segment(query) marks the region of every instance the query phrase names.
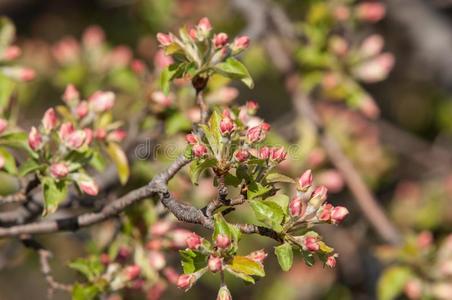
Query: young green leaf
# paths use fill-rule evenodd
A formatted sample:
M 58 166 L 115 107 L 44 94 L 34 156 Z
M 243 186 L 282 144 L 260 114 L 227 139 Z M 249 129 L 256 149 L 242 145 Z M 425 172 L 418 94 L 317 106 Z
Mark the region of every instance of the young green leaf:
M 283 271 L 287 271 L 291 269 L 293 262 L 293 252 L 292 247 L 289 243 L 285 243 L 275 247 L 275 254 L 277 257 L 280 266 Z
M 250 88 L 254 88 L 254 83 L 247 69 L 241 62 L 234 58 L 230 56 L 225 62 L 217 64 L 214 69 L 221 74 L 227 77 L 234 79 L 238 79 L 242 81 L 246 85 Z
M 73 288 L 72 291 L 72 300 L 94 300 L 101 291 L 97 286 L 93 285 L 83 285 L 79 283 L 76 283 Z
M 4 148 L 0 147 L 0 156 L 2 156 L 4 160 L 4 167 L 3 167 L 7 172 L 11 174 L 15 174 L 17 173 L 16 162 L 14 157 L 9 151 Z
M 190 168 L 190 177 L 193 184 L 197 185 L 198 183 L 199 178 L 203 171 L 216 165 L 217 161 L 216 160 L 212 158 L 213 159 L 208 159 L 201 161 L 195 161 L 191 163 Z
M 207 265 L 207 256 L 199 252 L 188 249 L 186 250 L 180 250 L 179 253 L 181 257 L 181 263 L 185 274 L 190 274 L 195 272 L 203 268 Z
M 39 164 L 33 159 L 27 159 L 19 168 L 18 175 L 21 177 L 25 176 L 30 173 L 38 170 L 44 167 L 44 166 Z
M 43 214 L 44 216 L 52 213 L 56 211 L 60 203 L 66 199 L 67 193 L 67 184 L 63 181 L 56 181 L 49 177 L 44 177 L 42 180 L 43 187 L 44 203 L 44 207 Z
M 394 266 L 386 269 L 380 278 L 377 285 L 378 299 L 381 300 L 390 300 L 395 299 L 402 293 L 405 286 L 407 282 L 413 275 L 410 269 L 406 267 L 398 266 Z
M 284 213 L 282 209 L 276 204 L 271 202 L 267 203 L 265 201 L 253 200 L 248 200 L 258 220 L 269 226 L 273 229 L 277 231 L 281 231 L 282 229 L 281 223 L 282 223 L 284 217 Z
M 126 156 L 121 147 L 116 143 L 110 142 L 112 143 L 108 143 L 107 148 L 107 152 L 114 163 L 116 167 L 121 184 L 123 185 L 127 182 L 130 175 L 129 164 Z
M 236 272 L 245 274 L 251 276 L 257 276 L 264 277 L 265 273 L 264 269 L 262 265 L 247 257 L 243 256 L 234 256 L 234 257 L 231 264 L 231 269 Z
M 285 175 L 278 173 L 269 173 L 265 178 L 268 183 L 275 183 L 280 182 L 291 183 L 295 183 L 295 181 L 291 178 Z
M 248 185 L 247 195 L 248 199 L 252 199 L 263 196 L 265 194 L 271 190 L 271 187 L 269 186 L 264 186 L 261 184 L 257 182 L 253 182 Z

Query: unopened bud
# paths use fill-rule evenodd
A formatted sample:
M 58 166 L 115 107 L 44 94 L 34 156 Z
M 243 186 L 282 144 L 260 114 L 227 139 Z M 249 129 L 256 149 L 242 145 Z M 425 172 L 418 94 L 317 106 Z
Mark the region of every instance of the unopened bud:
M 125 130 L 119 129 L 115 129 L 117 130 L 114 130 L 107 135 L 107 140 L 110 141 L 119 143 L 123 141 L 127 136 L 127 132 Z
M 29 134 L 28 139 L 28 143 L 31 149 L 35 151 L 39 149 L 41 147 L 42 143 L 42 137 L 38 130 L 34 127 L 32 127 Z
M 302 246 L 303 250 L 306 250 L 311 252 L 315 252 L 319 250 L 320 248 L 317 238 L 310 236 L 305 236 Z
M 69 173 L 69 169 L 67 165 L 66 164 L 61 162 L 62 163 L 55 163 L 50 166 L 50 172 L 53 177 L 57 179 L 59 179 L 65 177 Z
M 158 33 L 157 35 L 157 39 L 160 44 L 165 47 L 170 45 L 173 41 L 171 35 L 162 33 Z
M 216 240 L 215 239 L 215 244 L 218 248 L 223 249 L 225 249 L 229 247 L 231 243 L 229 237 L 223 234 L 218 234 Z
M 85 117 L 88 114 L 89 110 L 89 106 L 87 101 L 81 101 L 77 106 L 75 112 L 78 118 L 81 119 Z
M 300 217 L 302 214 L 302 201 L 299 197 L 296 196 L 290 201 L 289 206 L 289 211 L 292 217 Z
M 252 252 L 253 253 L 248 254 L 247 257 L 256 262 L 262 264 L 264 260 L 268 255 L 263 249 Z
M 240 52 L 249 47 L 250 40 L 248 36 L 242 36 L 235 38 L 235 39 L 232 46 L 232 50 L 234 54 L 236 54 Z
M 129 281 L 136 279 L 140 274 L 141 272 L 141 268 L 137 265 L 128 265 L 124 270 L 126 277 Z
M 193 155 L 198 158 L 200 158 L 206 155 L 207 155 L 207 147 L 202 144 L 195 144 L 192 149 Z
M 190 144 L 193 145 L 198 143 L 198 139 L 197 139 L 196 135 L 192 134 L 188 134 L 185 136 L 185 140 Z
M 278 162 L 278 163 L 286 159 L 287 157 L 287 153 L 284 149 L 284 147 L 280 146 L 282 147 L 275 148 L 271 148 L 271 157 L 270 155 L 271 160 Z
M 228 35 L 225 33 L 219 33 L 215 35 L 213 39 L 214 46 L 217 48 L 221 48 L 225 46 L 227 44 L 228 40 Z
M 234 130 L 235 129 L 235 125 L 231 118 L 227 117 L 224 117 L 220 122 L 220 131 L 222 135 L 227 135 L 231 134 Z
M 230 292 L 227 287 L 228 286 L 222 285 L 224 286 L 221 286 L 218 293 L 217 298 L 216 300 L 232 300 L 232 297 Z
M 249 157 L 249 152 L 245 149 L 240 149 L 235 152 L 234 157 L 238 162 L 242 162 L 246 161 Z
M 367 2 L 359 4 L 356 8 L 356 13 L 358 18 L 364 21 L 373 22 L 377 22 L 381 20 L 385 15 L 386 11 L 384 4 L 377 2 Z
M 188 290 L 192 286 L 196 279 L 194 274 L 184 274 L 180 275 L 177 281 L 177 284 L 178 288 L 185 290 Z
M 302 174 L 298 180 L 298 182 L 297 189 L 304 192 L 308 190 L 311 185 L 312 185 L 313 179 L 312 171 L 309 169 Z
M 97 91 L 97 92 L 90 96 L 89 101 L 92 106 L 93 110 L 96 112 L 104 112 L 110 110 L 114 105 L 115 99 L 115 95 L 114 93 L 109 91 L 105 92 L 101 91 Z
M 190 233 L 186 240 L 186 243 L 188 248 L 193 250 L 197 250 L 202 244 L 202 238 L 198 235 L 196 233 L 192 232 L 193 233 Z
M 346 217 L 349 213 L 348 209 L 344 207 L 341 206 L 337 206 L 333 208 L 331 214 L 331 220 L 333 224 L 338 224 L 342 222 Z
M 57 117 L 54 109 L 53 108 L 49 108 L 45 113 L 43 118 L 42 121 L 43 127 L 46 132 L 50 132 L 51 130 L 55 128 L 58 122 L 58 118 Z
M 223 259 L 219 257 L 211 255 L 209 258 L 208 263 L 208 267 L 211 272 L 218 272 L 222 270 L 222 267 Z
M 6 61 L 10 61 L 15 59 L 19 57 L 20 56 L 22 52 L 20 48 L 17 46 L 9 46 L 4 50 L 3 57 Z
M 250 115 L 255 115 L 259 107 L 258 103 L 255 101 L 254 101 L 250 100 L 252 101 L 247 101 L 246 106 L 247 113 Z
M 80 96 L 79 92 L 75 87 L 73 84 L 69 84 L 66 88 L 64 93 L 63 96 L 63 100 L 68 104 L 75 103 L 79 101 Z
M 330 255 L 329 257 L 328 255 L 327 261 L 326 259 L 325 265 L 331 268 L 334 268 L 336 265 L 336 255 Z

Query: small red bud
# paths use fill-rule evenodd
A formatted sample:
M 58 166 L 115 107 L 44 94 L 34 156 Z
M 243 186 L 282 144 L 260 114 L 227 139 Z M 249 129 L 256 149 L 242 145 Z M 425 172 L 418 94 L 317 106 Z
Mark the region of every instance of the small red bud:
M 261 249 L 253 252 L 246 256 L 249 258 L 258 263 L 262 264 L 264 260 L 268 255 L 263 249 Z
M 198 143 L 198 139 L 197 139 L 196 135 L 192 134 L 188 134 L 185 136 L 185 140 L 190 144 L 193 145 Z
M 331 220 L 333 224 L 338 224 L 342 222 L 346 217 L 349 213 L 348 209 L 344 207 L 340 206 L 339 206 L 332 208 L 331 216 Z
M 84 101 L 81 101 L 77 106 L 75 111 L 78 118 L 81 119 L 85 117 L 88 113 L 89 111 L 89 107 L 88 102 Z
M 223 249 L 225 249 L 229 247 L 231 243 L 229 237 L 223 234 L 218 234 L 216 240 L 215 239 L 215 244 L 218 248 Z
M 94 111 L 99 113 L 107 111 L 111 109 L 114 105 L 115 99 L 115 95 L 114 93 L 109 91 L 105 92 L 101 91 L 97 91 L 92 95 L 90 96 L 89 101 Z
M 303 247 L 303 249 L 308 251 L 315 252 L 319 250 L 320 248 L 317 238 L 310 236 L 306 236 L 304 239 L 302 247 Z
M 209 258 L 208 263 L 208 267 L 211 272 L 218 272 L 222 270 L 222 267 L 223 259 L 219 257 L 213 256 L 211 255 Z
M 202 238 L 198 235 L 196 233 L 192 232 L 193 233 L 190 233 L 186 240 L 187 246 L 189 248 L 193 250 L 197 250 L 202 244 Z
M 157 39 L 161 45 L 162 46 L 169 46 L 173 41 L 171 35 L 162 33 L 158 33 L 157 35 Z
M 289 204 L 289 211 L 292 217 L 300 217 L 302 212 L 302 202 L 300 198 L 298 197 L 294 197 Z
M 63 99 L 67 104 L 74 103 L 78 101 L 80 96 L 78 91 L 73 84 L 69 84 L 66 88 L 64 93 L 63 95 Z
M 62 163 L 55 163 L 50 166 L 50 172 L 53 177 L 57 179 L 59 179 L 65 177 L 69 173 L 69 169 L 67 165 L 66 164 L 61 162 Z
M 232 298 L 231 294 L 226 285 L 223 285 L 219 290 L 216 300 L 232 300 Z
M 57 117 L 54 109 L 53 108 L 49 108 L 45 113 L 43 118 L 42 121 L 43 126 L 45 131 L 48 132 L 55 128 L 58 122 L 58 118 Z
M 13 60 L 17 58 L 21 55 L 22 51 L 21 50 L 18 46 L 8 46 L 4 51 L 3 56 L 5 60 L 9 61 Z
M 207 155 L 207 147 L 202 144 L 195 144 L 192 149 L 194 157 L 200 158 L 206 155 Z
M 237 150 L 234 155 L 235 159 L 239 162 L 243 162 L 247 160 L 249 157 L 249 152 L 245 149 L 239 149 L 241 150 Z
M 249 47 L 250 40 L 248 36 L 242 36 L 235 38 L 235 39 L 233 43 L 233 51 L 235 52 L 239 52 Z
M 307 191 L 310 186 L 312 185 L 313 179 L 312 171 L 309 169 L 308 169 L 301 175 L 298 181 L 297 189 L 301 191 Z
M 28 139 L 28 143 L 31 149 L 35 151 L 39 149 L 41 147 L 42 143 L 42 137 L 38 130 L 34 127 L 32 127 L 29 134 Z
M 332 256 L 328 256 L 327 261 L 326 259 L 325 265 L 331 268 L 334 268 L 336 265 L 336 255 L 330 255 Z
M 184 274 L 180 275 L 177 281 L 177 286 L 182 289 L 187 290 L 192 286 L 195 280 L 195 275 L 191 274 Z
M 231 134 L 234 130 L 235 129 L 235 125 L 231 118 L 227 117 L 224 117 L 220 122 L 220 131 L 222 135 L 227 135 Z
M 258 103 L 255 101 L 250 100 L 252 101 L 247 101 L 246 105 L 246 109 L 248 114 L 253 115 L 255 114 L 259 107 Z
M 129 281 L 136 279 L 140 274 L 141 272 L 141 268 L 137 265 L 131 265 L 129 266 L 128 266 L 124 269 L 125 273 L 126 276 Z
M 213 39 L 214 46 L 217 48 L 221 48 L 225 46 L 227 44 L 228 40 L 228 35 L 225 33 L 219 33 L 215 35 Z

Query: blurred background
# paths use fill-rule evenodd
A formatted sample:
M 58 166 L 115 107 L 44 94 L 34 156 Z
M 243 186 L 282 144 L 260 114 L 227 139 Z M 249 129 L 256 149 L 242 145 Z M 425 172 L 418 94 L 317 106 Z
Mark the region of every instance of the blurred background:
M 389 0 L 385 1 L 313 0 L 286 0 L 274 1 L 290 22 L 296 41 L 278 31 L 267 13 L 247 7 L 248 1 L 208 0 L 0 0 L 0 14 L 9 17 L 16 26 L 16 43 L 24 50 L 19 62 L 36 70 L 36 80 L 19 86 L 18 101 L 21 107 L 17 120 L 26 128 L 37 122 L 48 107 L 58 103 L 66 85 L 72 82 L 87 94 L 97 89 L 114 89 L 124 101 L 117 115 L 127 113 L 130 103 L 147 101 L 147 95 L 131 64 L 133 58 L 142 60 L 148 67 L 155 67 L 157 50 L 156 33 L 173 31 L 183 24 L 195 24 L 200 17 L 208 16 L 217 31 L 225 31 L 230 37 L 246 31 L 252 37 L 250 49 L 241 57 L 255 81 L 255 88 L 251 90 L 235 82 L 230 85 L 239 91 L 238 104 L 254 98 L 260 105 L 259 115 L 271 123 L 276 132 L 272 140 L 288 145 L 300 145 L 292 160 L 282 167 L 284 171 L 295 176 L 308 167 L 315 169 L 316 178 L 329 188 L 331 202 L 348 206 L 352 212 L 344 226 L 321 229 L 326 239 L 340 255 L 337 268 L 332 271 L 317 264 L 310 269 L 299 259 L 290 272 L 282 273 L 273 255 L 268 256 L 267 276 L 252 287 L 230 279 L 233 299 L 452 299 L 452 169 L 452 0 Z M 281 70 L 274 56 L 268 53 L 266 34 L 273 34 L 289 52 L 293 67 L 302 79 L 305 94 L 311 97 L 328 130 L 336 139 L 403 238 L 402 245 L 393 246 L 376 233 L 362 214 L 341 173 L 330 160 L 316 133 L 296 111 Z M 0 300 L 31 299 L 47 299 L 46 283 L 39 270 L 37 258 L 21 247 L 19 241 L 0 241 Z M 54 254 L 52 262 L 55 277 L 68 282 L 79 279 L 77 274 L 65 266 L 71 259 L 89 253 L 93 237 L 86 229 L 76 234 L 61 234 L 41 237 Z M 172 286 L 161 298 L 215 299 L 219 279 L 210 275 L 184 296 Z M 101 38 L 107 50 L 92 60 L 83 58 L 83 43 L 88 44 L 90 39 Z M 272 242 L 257 238 L 243 240 L 245 251 L 255 249 L 257 244 L 270 249 Z M 149 165 L 136 165 L 133 185 L 137 185 L 153 175 L 144 171 Z M 209 197 L 208 189 L 200 187 L 190 193 L 197 204 Z M 190 129 L 190 119 L 174 119 L 175 132 Z M 158 299 L 128 290 L 122 299 Z M 69 295 L 57 291 L 53 299 L 70 299 Z M 361 4 L 378 4 L 379 8 L 365 10 Z M 167 259 L 180 271 L 176 255 Z M 110 61 L 99 63 L 102 56 L 110 56 Z M 250 24 L 260 24 L 259 34 Z

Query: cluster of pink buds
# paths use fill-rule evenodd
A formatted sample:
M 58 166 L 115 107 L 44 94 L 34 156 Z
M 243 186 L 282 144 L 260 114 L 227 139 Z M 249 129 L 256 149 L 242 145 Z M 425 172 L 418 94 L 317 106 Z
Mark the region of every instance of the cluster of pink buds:
M 246 135 L 248 143 L 251 144 L 260 142 L 265 139 L 267 133 L 270 131 L 271 127 L 269 124 L 264 122 L 256 126 L 252 127 L 248 129 Z
M 161 47 L 166 51 L 168 55 L 172 55 L 176 53 L 180 54 L 184 54 L 187 60 L 194 62 L 199 68 L 202 64 L 202 61 L 205 60 L 212 65 L 216 65 L 231 56 L 237 55 L 244 50 L 249 47 L 250 41 L 249 37 L 245 36 L 236 37 L 230 44 L 228 35 L 222 32 L 215 34 L 212 33 L 212 26 L 208 18 L 203 17 L 194 27 L 187 30 L 182 28 L 180 36 L 179 38 L 171 33 L 167 34 L 163 33 L 158 33 L 156 37 Z M 201 47 L 200 44 L 208 44 L 208 47 Z
M 339 224 L 345 219 L 349 212 L 346 207 L 338 206 L 334 207 L 332 204 L 326 203 L 324 204 L 327 198 L 328 189 L 324 186 L 319 186 L 313 189 L 312 185 L 313 181 L 313 178 L 311 170 L 307 170 L 299 177 L 297 184 L 297 195 L 289 202 L 289 211 L 292 217 L 308 222 L 325 222 L 335 224 Z
M 277 163 L 281 162 L 287 158 L 287 153 L 284 148 L 285 147 L 272 147 L 264 146 L 258 150 L 256 157 L 263 160 L 268 160 L 273 161 Z
M 236 128 L 235 124 L 231 117 L 231 114 L 229 110 L 224 110 L 223 112 L 223 116 L 220 122 L 220 131 L 223 136 L 227 136 L 231 134 Z

